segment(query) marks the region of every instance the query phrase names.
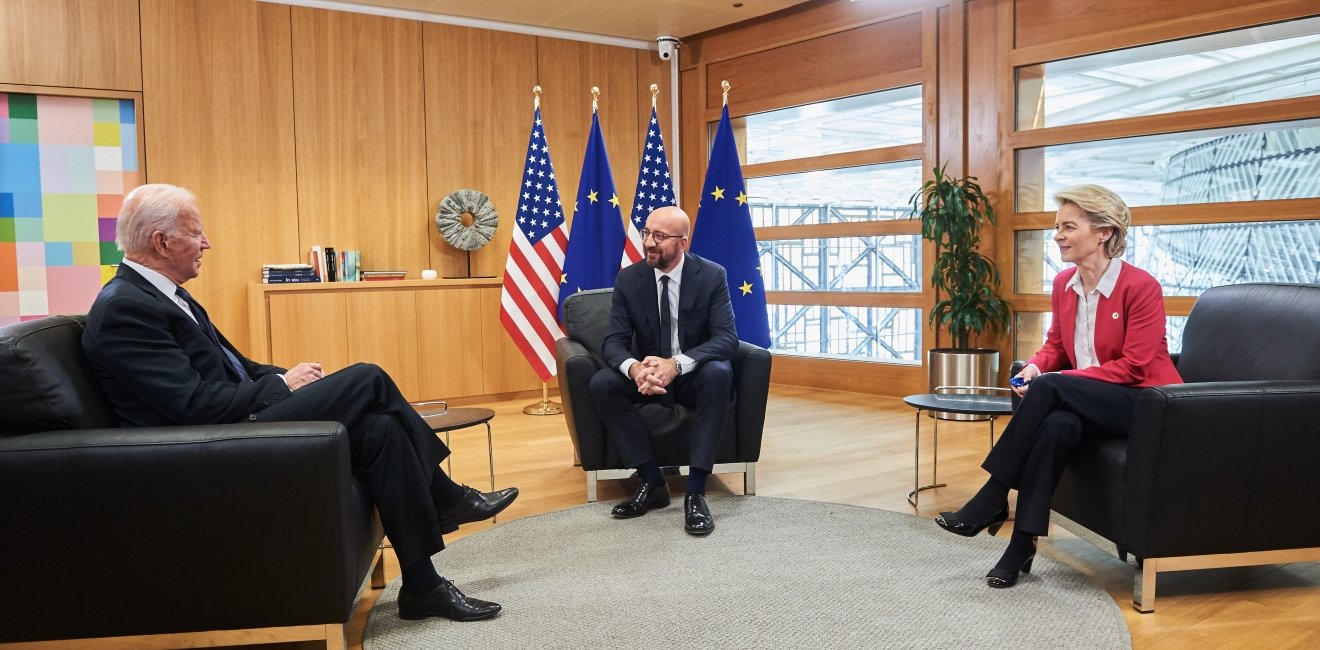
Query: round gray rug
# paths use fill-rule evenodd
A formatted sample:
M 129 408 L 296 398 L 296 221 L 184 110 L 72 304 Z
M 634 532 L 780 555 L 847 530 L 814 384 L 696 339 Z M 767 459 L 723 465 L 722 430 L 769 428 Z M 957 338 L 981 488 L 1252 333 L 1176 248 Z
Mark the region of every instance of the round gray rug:
M 464 624 L 436 618 L 409 622 L 397 618 L 398 579 L 381 594 L 366 625 L 364 648 L 374 650 L 405 648 L 849 648 L 1131 648 L 1130 635 L 1119 608 L 1107 593 L 1073 568 L 1040 555 L 1014 589 L 990 589 L 983 579 L 1008 542 L 983 535 L 968 539 L 944 532 L 928 519 L 878 509 L 766 497 L 716 497 L 709 500 L 718 528 L 707 538 L 695 538 L 682 531 L 681 494 L 671 506 L 629 521 L 610 518 L 611 503 L 595 503 L 513 521 L 458 541 L 436 556 L 436 568 L 469 595 L 503 604 L 505 609 L 494 620 Z

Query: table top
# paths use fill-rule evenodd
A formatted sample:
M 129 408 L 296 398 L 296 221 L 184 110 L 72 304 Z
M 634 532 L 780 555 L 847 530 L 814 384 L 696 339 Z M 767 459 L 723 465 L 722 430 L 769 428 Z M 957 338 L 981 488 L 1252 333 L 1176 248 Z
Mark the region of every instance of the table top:
M 446 410 L 441 406 L 434 407 L 418 407 L 417 412 L 436 433 L 459 429 L 488 422 L 495 416 L 495 411 L 490 409 L 466 407 L 462 408 L 450 408 Z
M 1012 415 L 1012 399 L 1008 396 L 973 394 L 927 394 L 910 395 L 904 398 L 904 402 L 912 407 L 923 410 L 951 413 L 982 415 Z

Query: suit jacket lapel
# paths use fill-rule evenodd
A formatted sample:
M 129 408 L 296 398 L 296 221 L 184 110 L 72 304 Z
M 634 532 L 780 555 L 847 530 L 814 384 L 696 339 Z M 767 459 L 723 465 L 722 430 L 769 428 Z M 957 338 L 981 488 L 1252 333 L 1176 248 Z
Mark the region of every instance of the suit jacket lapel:
M 699 286 L 701 279 L 702 264 L 699 258 L 694 255 L 688 254 L 684 264 L 684 268 L 680 284 L 680 291 L 678 321 L 677 325 L 680 344 L 684 349 L 688 347 L 684 337 L 686 326 L 691 316 L 699 291 Z
M 644 311 L 646 318 L 645 323 L 646 331 L 650 333 L 641 341 L 651 341 L 654 345 L 654 349 L 645 349 L 636 351 L 642 355 L 659 354 L 659 309 L 657 283 L 654 272 L 650 266 L 642 263 L 636 277 L 638 285 L 637 290 L 643 298 Z

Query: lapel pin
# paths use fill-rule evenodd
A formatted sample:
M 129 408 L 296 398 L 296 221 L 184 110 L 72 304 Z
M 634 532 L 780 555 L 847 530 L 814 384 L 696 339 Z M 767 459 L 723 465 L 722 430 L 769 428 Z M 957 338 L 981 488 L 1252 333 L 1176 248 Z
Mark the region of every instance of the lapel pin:
M 1117 312 L 1113 312 L 1112 315 L 1112 319 L 1116 320 L 1119 319 L 1119 313 Z

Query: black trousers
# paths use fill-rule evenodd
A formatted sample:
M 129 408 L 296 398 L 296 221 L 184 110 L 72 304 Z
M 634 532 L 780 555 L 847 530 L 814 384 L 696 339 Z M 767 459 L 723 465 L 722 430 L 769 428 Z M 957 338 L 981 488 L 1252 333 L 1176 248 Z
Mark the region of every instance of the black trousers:
M 612 366 L 596 371 L 590 382 L 590 390 L 598 412 L 611 439 L 618 448 L 624 464 L 633 468 L 655 459 L 651 439 L 637 406 L 650 402 L 664 402 L 672 395 L 672 401 L 693 409 L 696 421 L 689 433 L 689 466 L 709 471 L 713 468 L 721 436 L 727 419 L 732 383 L 732 363 L 725 360 L 701 363 L 693 372 L 678 376 L 668 388 L 668 396 L 650 396 L 639 393 L 634 382 Z
M 1136 401 L 1141 389 L 1085 378 L 1049 373 L 1040 375 L 1034 380 L 1002 436 L 989 453 L 982 466 L 998 481 L 1019 491 L 1014 530 L 1040 536 L 1048 534 L 1049 512 L 1053 494 L 1064 469 L 1075 450 L 1087 439 L 1127 437 Z
M 372 364 L 356 364 L 302 387 L 285 398 L 250 416 L 255 421 L 283 421 L 322 420 L 341 422 L 348 431 L 352 468 L 365 478 L 386 533 L 402 566 L 414 565 L 444 548 L 430 484 L 440 462 L 449 455 L 449 450 L 408 403 L 387 373 Z

